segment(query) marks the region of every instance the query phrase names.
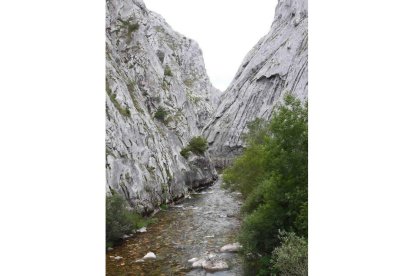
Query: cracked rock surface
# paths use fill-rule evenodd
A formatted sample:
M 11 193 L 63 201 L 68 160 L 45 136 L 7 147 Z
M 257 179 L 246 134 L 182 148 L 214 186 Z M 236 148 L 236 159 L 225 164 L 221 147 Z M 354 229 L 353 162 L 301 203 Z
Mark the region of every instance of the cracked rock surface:
M 124 196 L 136 210 L 143 213 L 153 211 L 159 205 L 183 196 L 191 188 L 210 184 L 218 177 L 208 154 L 193 156 L 187 160 L 180 155 L 181 149 L 186 146 L 191 138 L 199 135 L 213 112 L 218 102 L 220 92 L 212 86 L 206 72 L 201 50 L 196 42 L 174 31 L 160 15 L 148 10 L 142 0 L 106 0 L 106 165 L 107 193 L 116 192 Z
M 275 13 L 274 21 L 268 34 L 263 37 L 246 56 L 235 77 L 220 99 L 220 103 L 215 113 L 207 124 L 203 132 L 210 145 L 209 151 L 217 167 L 222 167 L 229 163 L 236 156 L 241 153 L 244 146 L 242 134 L 247 131 L 247 123 L 257 118 L 270 119 L 272 113 L 280 104 L 285 93 L 290 92 L 303 101 L 307 100 L 308 94 L 308 8 L 306 0 L 279 0 Z

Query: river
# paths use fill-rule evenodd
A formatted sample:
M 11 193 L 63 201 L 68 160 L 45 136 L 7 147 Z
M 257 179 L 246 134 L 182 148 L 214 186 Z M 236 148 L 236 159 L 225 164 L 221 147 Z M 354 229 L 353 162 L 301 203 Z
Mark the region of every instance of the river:
M 242 260 L 240 255 L 236 253 L 220 253 L 220 247 L 237 241 L 237 235 L 240 225 L 240 216 L 241 196 L 237 193 L 231 192 L 221 188 L 221 178 L 211 186 L 200 192 L 190 194 L 190 197 L 156 214 L 156 222 L 148 226 L 146 233 L 139 233 L 124 241 L 121 245 L 117 246 L 106 254 L 106 275 L 114 276 L 131 275 L 159 276 L 180 275 L 196 276 L 207 275 L 221 276 L 242 275 Z M 229 266 L 228 270 L 212 273 L 208 273 L 201 268 L 193 269 L 188 259 L 204 257 L 210 254 L 218 254 Z M 157 255 L 155 260 L 136 261 L 146 256 L 144 255 L 149 252 L 153 252 Z M 116 261 L 116 256 L 123 257 Z

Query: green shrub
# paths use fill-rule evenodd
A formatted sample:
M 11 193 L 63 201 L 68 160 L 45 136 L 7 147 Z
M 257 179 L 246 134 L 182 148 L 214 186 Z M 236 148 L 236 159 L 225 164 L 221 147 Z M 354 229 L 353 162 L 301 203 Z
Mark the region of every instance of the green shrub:
M 180 153 L 183 157 L 187 159 L 189 157 L 190 153 L 190 151 L 188 147 L 183 148 L 180 152 Z
M 289 93 L 284 100 L 285 105 L 280 107 L 268 124 L 262 120 L 257 120 L 249 124 L 249 133 L 245 137 L 247 146 L 243 154 L 234 161 L 232 166 L 226 169 L 223 177 L 225 185 L 230 188 L 239 190 L 245 199 L 242 210 L 245 217 L 241 229 L 239 238 L 245 252 L 255 256 L 255 260 L 251 262 L 255 268 L 254 275 L 268 275 L 270 267 L 269 262 L 274 248 L 281 244 L 280 236 L 274 235 L 279 229 L 295 233 L 300 236 L 307 237 L 307 105 L 303 105 Z
M 169 76 L 172 77 L 173 75 L 170 67 L 167 65 L 164 70 L 164 74 L 165 76 Z
M 192 152 L 195 154 L 200 155 L 204 153 L 208 148 L 208 144 L 206 139 L 205 138 L 201 136 L 197 136 L 192 138 L 187 146 L 182 149 L 180 153 L 184 158 L 188 158 L 188 157 L 191 151 Z
M 123 235 L 129 233 L 133 230 L 144 226 L 148 224 L 148 221 L 141 217 L 140 215 L 133 211 L 129 211 L 127 208 L 128 204 L 124 198 L 117 194 L 106 197 L 106 244 L 112 244 L 117 243 Z
M 165 122 L 166 117 L 168 114 L 168 113 L 163 107 L 159 107 L 155 113 L 154 116 L 156 119 L 162 122 Z
M 127 107 L 125 108 L 122 107 L 120 103 L 116 100 L 116 95 L 113 93 L 112 92 L 109 86 L 108 80 L 106 80 L 106 90 L 107 94 L 117 110 L 121 113 L 120 114 L 126 117 L 131 117 L 131 113 L 129 109 Z
M 127 33 L 127 36 L 130 40 L 132 37 L 132 33 L 138 30 L 139 28 L 139 24 L 137 23 L 133 23 L 132 24 L 131 19 L 124 20 L 120 19 L 118 19 L 121 24 L 122 28 L 126 29 Z
M 186 86 L 188 87 L 192 87 L 194 83 L 194 80 L 192 79 L 187 79 L 183 81 Z
M 129 24 L 128 27 L 127 35 L 131 38 L 133 32 L 137 31 L 139 28 L 139 24 L 137 23 L 133 24 Z
M 196 154 L 202 154 L 207 150 L 208 146 L 207 141 L 204 137 L 200 136 L 197 136 L 192 138 L 189 143 L 189 147 L 192 152 Z
M 286 276 L 308 276 L 308 247 L 306 238 L 298 237 L 294 232 L 282 232 L 279 237 L 281 241 L 281 245 L 275 248 L 272 254 L 271 264 L 272 266 L 272 271 L 275 275 Z

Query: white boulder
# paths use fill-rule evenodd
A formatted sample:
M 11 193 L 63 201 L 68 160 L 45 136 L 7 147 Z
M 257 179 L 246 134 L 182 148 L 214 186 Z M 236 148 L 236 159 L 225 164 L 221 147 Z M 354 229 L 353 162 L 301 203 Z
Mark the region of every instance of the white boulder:
M 202 266 L 206 271 L 210 272 L 214 272 L 223 270 L 227 270 L 229 268 L 228 264 L 224 261 L 220 260 L 210 261 L 212 260 L 206 260 L 202 262 Z
M 220 252 L 237 252 L 243 247 L 239 244 L 241 243 L 236 242 L 238 243 L 229 244 L 225 245 L 226 246 L 221 247 Z

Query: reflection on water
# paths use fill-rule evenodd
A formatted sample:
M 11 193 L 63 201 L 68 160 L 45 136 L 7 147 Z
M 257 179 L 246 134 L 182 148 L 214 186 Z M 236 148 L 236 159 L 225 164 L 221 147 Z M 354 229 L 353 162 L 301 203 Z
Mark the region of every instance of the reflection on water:
M 232 193 L 221 188 L 221 179 L 211 187 L 199 193 L 191 194 L 191 197 L 170 208 L 155 215 L 157 222 L 147 227 L 147 232 L 138 234 L 127 240 L 121 245 L 106 253 L 106 275 L 152 275 L 157 276 L 166 275 L 213 275 L 217 276 L 242 275 L 241 260 L 239 254 L 219 253 L 219 249 L 226 244 L 236 242 L 236 237 L 240 224 L 239 212 L 241 203 L 239 195 Z M 188 259 L 203 257 L 211 253 L 219 254 L 230 266 L 229 270 L 210 274 L 201 269 L 192 269 Z M 158 257 L 154 260 L 147 260 L 143 262 L 136 262 L 151 250 Z M 109 256 L 122 256 L 119 261 Z

